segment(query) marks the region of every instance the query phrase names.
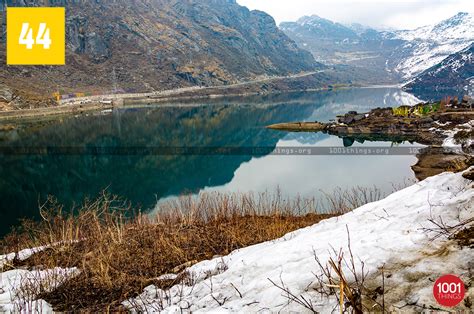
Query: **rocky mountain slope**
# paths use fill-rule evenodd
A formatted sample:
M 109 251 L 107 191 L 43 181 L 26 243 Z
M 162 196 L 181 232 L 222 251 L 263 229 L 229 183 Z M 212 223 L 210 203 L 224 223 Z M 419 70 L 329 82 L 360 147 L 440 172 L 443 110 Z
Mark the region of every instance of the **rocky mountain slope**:
M 366 74 L 367 80 L 380 83 L 380 79 L 398 82 L 410 80 L 422 72 L 436 65 L 449 56 L 464 49 L 474 42 L 474 15 L 466 13 L 460 13 L 435 25 L 422 27 L 414 30 L 396 31 L 379 31 L 360 25 L 353 25 L 347 26 L 324 19 L 317 16 L 304 17 L 296 22 L 283 23 L 279 26 L 288 36 L 296 41 L 300 47 L 307 49 L 312 52 L 317 61 L 328 64 L 347 65 L 354 67 Z
M 463 90 L 470 94 L 474 94 L 474 44 L 471 44 L 469 47 L 459 52 L 452 55 L 445 59 L 440 63 L 426 70 L 419 75 L 406 85 L 406 88 L 414 90 L 432 89 L 439 90 L 447 89 L 454 90 Z
M 282 32 L 278 29 L 272 17 L 261 11 L 251 11 L 237 4 L 235 0 L 129 0 L 103 1 L 35 0 L 31 1 L 7 0 L 7 6 L 65 6 L 67 13 L 67 65 L 63 67 L 5 67 L 5 33 L 1 31 L 0 57 L 2 65 L 0 81 L 14 88 L 50 94 L 58 90 L 62 92 L 100 92 L 116 90 L 135 91 L 148 91 L 198 85 L 223 85 L 264 75 L 285 75 L 313 70 L 319 66 L 308 52 L 302 50 Z

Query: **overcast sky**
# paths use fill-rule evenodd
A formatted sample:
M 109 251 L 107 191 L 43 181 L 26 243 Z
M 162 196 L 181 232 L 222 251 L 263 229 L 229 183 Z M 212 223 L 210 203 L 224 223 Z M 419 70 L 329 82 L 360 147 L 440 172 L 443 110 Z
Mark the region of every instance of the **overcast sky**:
M 275 18 L 278 24 L 283 21 L 294 21 L 302 16 L 315 14 L 334 21 L 345 23 L 350 23 L 355 22 L 374 27 L 381 28 L 412 29 L 417 27 L 435 23 L 439 21 L 450 17 L 461 11 L 466 12 L 474 13 L 474 0 L 354 0 L 237 0 L 239 4 L 246 6 L 250 9 L 257 9 L 267 12 Z

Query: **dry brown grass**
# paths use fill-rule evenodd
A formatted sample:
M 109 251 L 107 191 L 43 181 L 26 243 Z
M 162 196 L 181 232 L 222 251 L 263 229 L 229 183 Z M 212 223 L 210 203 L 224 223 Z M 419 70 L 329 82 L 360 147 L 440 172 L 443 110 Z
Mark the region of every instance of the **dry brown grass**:
M 44 246 L 48 248 L 24 261 L 14 260 L 8 268 L 25 267 L 47 269 L 58 267 L 76 267 L 81 274 L 50 291 L 42 292 L 36 297 L 44 299 L 59 311 L 87 310 L 91 311 L 120 310 L 122 301 L 137 296 L 147 286 L 153 284 L 163 288 L 176 284 L 183 276 L 174 281 L 158 280 L 159 276 L 171 273 L 181 274 L 185 268 L 200 261 L 227 254 L 236 249 L 279 238 L 289 232 L 312 225 L 324 219 L 339 215 L 348 210 L 350 206 L 333 199 L 333 208 L 326 208 L 326 214 L 317 214 L 317 205 L 314 199 L 302 199 L 288 200 L 283 198 L 280 193 L 246 194 L 226 194 L 214 193 L 197 196 L 185 196 L 161 206 L 155 216 L 145 215 L 131 210 L 127 203 L 105 194 L 96 200 L 86 201 L 79 210 L 69 212 L 52 200 L 41 206 L 42 222 L 25 222 L 20 230 L 11 234 L 2 241 L 1 249 L 4 253 L 17 252 L 21 249 Z

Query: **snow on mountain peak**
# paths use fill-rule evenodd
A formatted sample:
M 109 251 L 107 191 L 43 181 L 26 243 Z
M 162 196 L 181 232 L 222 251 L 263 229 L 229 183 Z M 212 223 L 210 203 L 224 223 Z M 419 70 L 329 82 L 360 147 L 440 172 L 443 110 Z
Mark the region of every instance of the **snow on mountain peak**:
M 437 23 L 412 30 L 380 31 L 358 24 L 352 24 L 346 25 L 332 21 L 316 15 L 302 17 L 296 22 L 287 22 L 280 25 L 281 29 L 305 49 L 309 49 L 317 59 L 329 64 L 356 64 L 362 67 L 367 67 L 367 63 L 361 60 L 368 58 L 374 60 L 369 70 L 379 71 L 386 78 L 388 73 L 398 80 L 409 81 L 424 71 L 440 63 L 449 56 L 467 48 L 474 40 L 474 17 L 473 13 L 459 12 L 458 14 Z
M 395 70 L 403 74 L 404 79 L 409 79 L 439 63 L 450 55 L 466 48 L 474 42 L 474 15 L 465 12 L 461 12 L 452 17 L 434 25 L 421 27 L 414 30 L 399 31 L 394 33 L 396 38 L 411 42 L 406 46 L 412 49 L 411 56 L 402 61 Z
M 298 20 L 296 23 L 302 26 L 308 25 L 313 26 L 318 25 L 321 23 L 326 23 L 335 24 L 335 23 L 329 20 L 323 18 L 317 15 L 313 15 L 309 16 L 304 16 L 299 19 Z
M 407 40 L 410 41 L 419 39 L 424 40 L 428 40 L 440 43 L 446 42 L 447 40 L 458 39 L 474 40 L 474 15 L 464 12 L 460 12 L 454 16 L 434 25 L 420 27 L 414 30 L 408 30 L 396 32 L 399 39 Z

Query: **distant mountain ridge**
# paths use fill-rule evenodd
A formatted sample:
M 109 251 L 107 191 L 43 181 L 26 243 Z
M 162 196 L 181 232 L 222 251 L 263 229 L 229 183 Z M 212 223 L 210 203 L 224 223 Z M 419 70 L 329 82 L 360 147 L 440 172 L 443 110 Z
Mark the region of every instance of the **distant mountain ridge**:
M 59 89 L 62 92 L 82 92 L 86 91 L 101 92 L 117 89 L 134 92 L 150 91 L 189 86 L 225 85 L 264 75 L 286 75 L 319 68 L 311 54 L 301 49 L 279 29 L 271 16 L 261 11 L 251 11 L 237 4 L 236 0 L 120 0 L 108 1 L 32 0 L 6 0 L 7 6 L 65 6 L 67 14 L 67 65 L 63 67 L 5 67 L 4 33 L 0 39 L 0 57 L 2 64 L 0 81 L 16 88 L 43 91 L 49 94 Z
M 351 71 L 361 73 L 367 82 L 397 83 L 400 79 L 400 75 L 395 72 L 387 71 L 386 62 L 391 50 L 392 51 L 402 42 L 399 40 L 386 39 L 381 32 L 359 25 L 346 26 L 315 15 L 300 18 L 297 22 L 285 22 L 280 24 L 280 28 L 302 48 L 311 52 L 317 61 L 326 65 L 345 66 L 351 67 Z
M 318 16 L 309 16 L 300 18 L 297 22 L 285 22 L 280 24 L 280 28 L 301 47 L 310 51 L 317 61 L 330 65 L 348 65 L 365 74 L 368 81 L 379 82 L 380 79 L 395 82 L 404 82 L 412 79 L 424 71 L 442 62 L 445 58 L 470 46 L 474 41 L 474 15 L 462 12 L 450 18 L 430 26 L 421 27 L 415 30 L 393 31 L 380 31 L 358 24 L 348 26 L 325 19 Z
M 305 16 L 301 18 L 296 22 L 284 22 L 280 24 L 280 28 L 284 30 L 290 29 L 293 27 L 297 28 L 301 25 L 303 31 L 309 32 L 308 35 L 313 36 L 317 36 L 320 38 L 327 38 L 331 39 L 338 38 L 342 40 L 353 38 L 354 39 L 358 37 L 354 31 L 347 27 L 339 23 L 331 21 L 327 19 L 320 17 L 316 15 L 310 16 Z M 315 31 L 313 30 L 318 30 L 317 34 L 311 33 Z

